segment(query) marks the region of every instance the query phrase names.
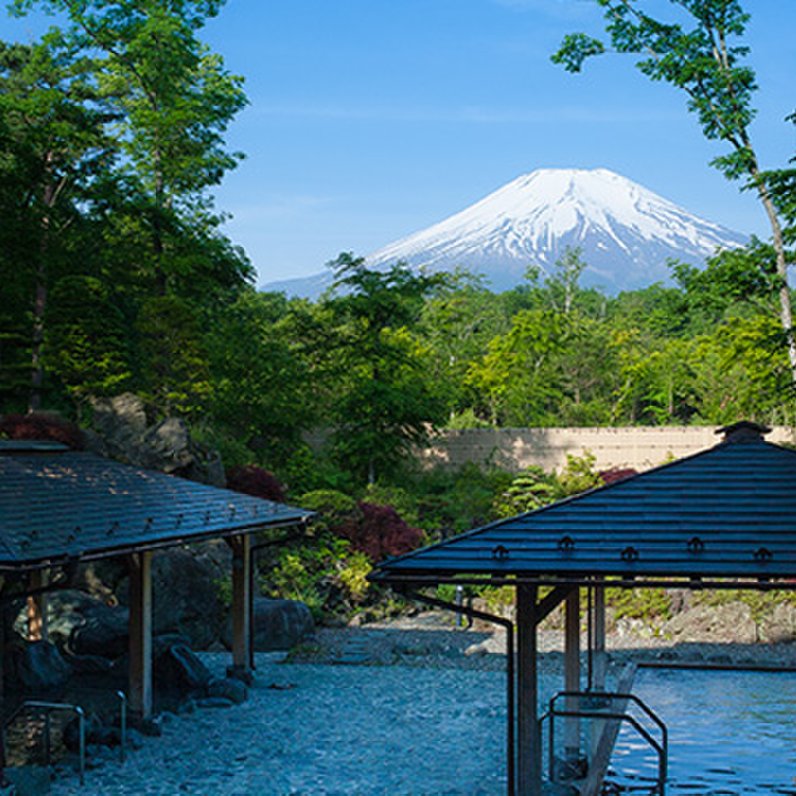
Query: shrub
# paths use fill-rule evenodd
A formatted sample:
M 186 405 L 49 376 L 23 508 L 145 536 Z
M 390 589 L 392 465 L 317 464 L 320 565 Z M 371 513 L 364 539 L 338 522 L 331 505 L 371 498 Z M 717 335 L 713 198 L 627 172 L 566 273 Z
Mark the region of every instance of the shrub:
M 229 489 L 256 497 L 279 502 L 284 502 L 285 494 L 283 486 L 273 474 L 255 465 L 248 465 L 229 468 L 226 473 L 227 485 Z
M 624 617 L 641 619 L 647 621 L 671 619 L 672 611 L 672 604 L 671 597 L 668 592 L 661 588 L 639 589 L 629 589 L 607 588 L 606 593 L 606 603 L 614 609 L 614 619 L 620 619 Z
M 370 585 L 367 580 L 371 567 L 371 562 L 363 553 L 352 550 L 350 542 L 328 532 L 322 532 L 312 543 L 293 548 L 284 548 L 280 550 L 275 564 L 267 574 L 268 591 L 272 596 L 298 600 L 307 604 L 317 621 L 324 621 L 336 616 L 347 617 L 359 608 L 370 596 Z
M 76 424 L 54 415 L 46 413 L 31 413 L 27 414 L 10 414 L 0 419 L 0 437 L 4 437 L 14 440 L 38 440 L 58 442 L 65 445 L 74 450 L 83 450 L 85 446 L 85 436 Z
M 339 534 L 350 541 L 353 548 L 367 555 L 371 561 L 376 562 L 388 556 L 402 555 L 416 548 L 422 542 L 422 531 L 407 524 L 392 506 L 383 506 L 361 502 L 357 505 L 362 516 L 351 518 L 336 530 Z
M 560 490 L 555 477 L 545 473 L 541 467 L 532 464 L 514 478 L 508 488 L 495 499 L 494 506 L 495 513 L 498 517 L 505 518 L 531 511 L 553 502 L 560 496 Z
M 318 531 L 331 530 L 345 523 L 358 512 L 357 502 L 353 498 L 339 491 L 328 489 L 322 489 L 308 492 L 300 496 L 296 502 L 300 507 L 318 513 L 312 522 L 312 531 Z
M 621 468 L 616 467 L 599 472 L 599 477 L 605 485 L 612 484 L 621 481 L 638 474 L 638 471 L 633 468 Z

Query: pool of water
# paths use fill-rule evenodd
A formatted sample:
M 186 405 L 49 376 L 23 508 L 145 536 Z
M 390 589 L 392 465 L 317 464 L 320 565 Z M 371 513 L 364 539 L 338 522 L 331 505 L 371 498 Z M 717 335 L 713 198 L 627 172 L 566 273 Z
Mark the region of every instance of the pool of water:
M 669 728 L 669 775 L 666 794 L 697 796 L 759 796 L 777 794 L 796 796 L 796 673 L 777 673 L 665 670 L 640 670 L 632 690 L 661 717 Z M 622 729 L 612 760 L 610 780 L 630 790 L 654 780 L 658 760 L 630 729 Z

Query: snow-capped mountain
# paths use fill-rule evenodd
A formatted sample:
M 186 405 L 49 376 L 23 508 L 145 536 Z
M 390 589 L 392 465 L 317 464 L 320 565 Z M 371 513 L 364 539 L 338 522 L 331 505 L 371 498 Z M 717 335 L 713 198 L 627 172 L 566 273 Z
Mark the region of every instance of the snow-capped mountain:
M 484 275 L 493 290 L 502 290 L 518 284 L 530 264 L 548 272 L 567 247 L 579 247 L 587 267 L 580 282 L 587 286 L 599 286 L 612 293 L 670 279 L 667 260 L 673 258 L 699 265 L 717 250 L 744 244 L 744 236 L 697 216 L 624 177 L 605 169 L 541 169 L 520 177 L 462 211 L 433 226 L 385 246 L 366 258 L 371 267 L 385 267 L 399 261 L 434 271 L 449 271 L 459 266 Z M 329 283 L 328 273 L 304 280 L 291 280 L 267 287 L 301 295 L 313 295 Z

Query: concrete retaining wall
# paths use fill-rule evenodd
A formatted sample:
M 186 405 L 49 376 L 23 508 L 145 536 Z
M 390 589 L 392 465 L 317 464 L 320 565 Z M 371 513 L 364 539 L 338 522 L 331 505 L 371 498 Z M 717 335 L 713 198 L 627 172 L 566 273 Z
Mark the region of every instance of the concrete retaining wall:
M 560 469 L 566 462 L 567 454 L 582 455 L 588 451 L 596 457 L 596 468 L 602 470 L 617 467 L 644 470 L 673 458 L 679 458 L 713 446 L 719 441 L 715 427 L 680 426 L 676 427 L 486 429 L 472 429 L 442 432 L 430 447 L 419 454 L 427 464 L 458 467 L 469 461 L 480 465 L 494 464 L 516 472 L 534 463 L 547 470 Z M 791 427 L 778 426 L 765 438 L 774 443 L 796 442 L 796 435 Z

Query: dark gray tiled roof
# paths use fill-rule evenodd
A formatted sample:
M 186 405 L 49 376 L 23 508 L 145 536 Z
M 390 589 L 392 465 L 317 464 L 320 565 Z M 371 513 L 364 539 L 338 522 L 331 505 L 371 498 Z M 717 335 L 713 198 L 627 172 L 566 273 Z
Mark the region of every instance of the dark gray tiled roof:
M 404 579 L 413 575 L 438 576 L 477 574 L 537 576 L 562 579 L 598 575 L 674 578 L 685 577 L 796 578 L 796 452 L 755 439 L 719 444 L 714 448 L 544 508 L 481 528 L 379 565 L 376 575 L 378 579 Z
M 123 464 L 88 453 L 46 450 L 19 451 L 5 445 L 0 451 L 0 567 L 13 567 L 47 559 L 82 556 L 173 544 L 197 538 L 217 536 L 300 522 L 312 513 L 297 508 Z

